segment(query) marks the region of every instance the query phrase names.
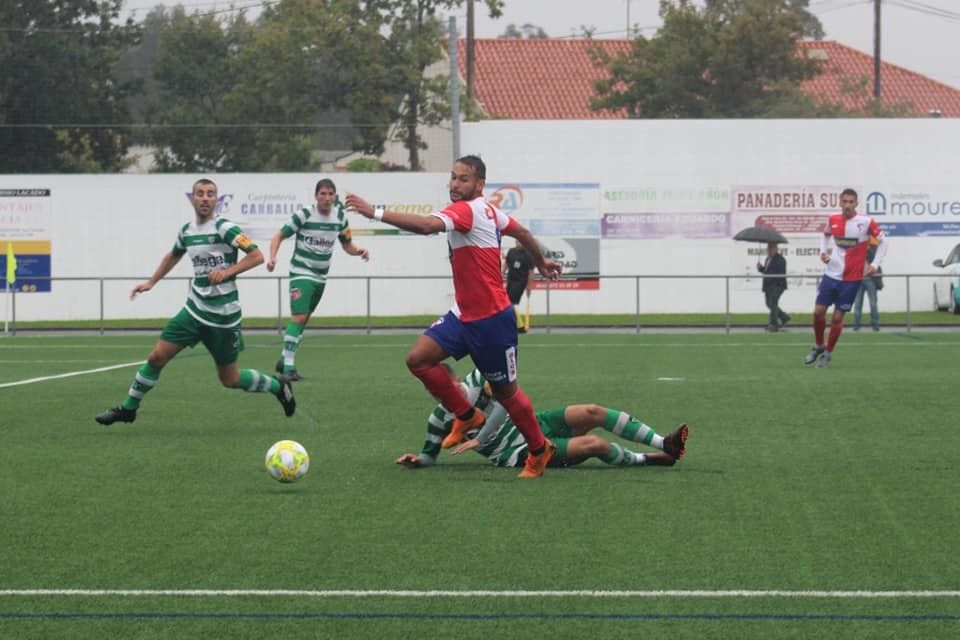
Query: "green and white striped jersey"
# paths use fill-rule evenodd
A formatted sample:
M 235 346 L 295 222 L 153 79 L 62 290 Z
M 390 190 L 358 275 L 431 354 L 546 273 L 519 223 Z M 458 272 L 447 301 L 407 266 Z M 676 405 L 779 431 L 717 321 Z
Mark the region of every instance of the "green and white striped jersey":
M 479 370 L 475 369 L 464 379 L 463 385 L 468 398 L 476 408 L 483 410 L 487 415 L 488 421 L 479 433 L 469 433 L 468 437 L 481 437 L 481 445 L 473 451 L 486 457 L 498 466 L 510 467 L 521 466 L 526 458 L 527 445 L 523 436 L 508 417 L 505 409 L 497 402 L 483 391 L 485 380 Z M 442 440 L 451 430 L 455 415 L 441 405 L 437 405 L 428 420 L 425 442 L 419 455 L 424 465 L 433 464 L 440 453 Z
M 199 225 L 195 221 L 185 224 L 180 230 L 171 252 L 177 257 L 187 253 L 192 261 L 194 276 L 185 308 L 196 320 L 208 326 L 230 328 L 239 325 L 241 321 L 241 310 L 235 278 L 229 278 L 217 285 L 211 285 L 206 275 L 212 270 L 225 268 L 238 262 L 238 249 L 247 253 L 258 247 L 239 226 L 222 217 L 215 217 L 209 221 Z
M 290 266 L 290 279 L 303 278 L 323 283 L 326 281 L 336 241 L 346 244 L 351 240 L 352 235 L 342 202 L 338 198 L 334 203 L 329 214 L 325 215 L 312 208 L 305 208 L 293 214 L 289 222 L 282 227 L 281 232 L 285 238 L 296 234 L 296 243 Z

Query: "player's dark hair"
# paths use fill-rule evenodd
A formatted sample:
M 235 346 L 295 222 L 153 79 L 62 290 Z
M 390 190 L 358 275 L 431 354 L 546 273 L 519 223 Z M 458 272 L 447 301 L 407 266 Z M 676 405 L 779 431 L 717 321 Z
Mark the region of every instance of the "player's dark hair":
M 479 156 L 473 155 L 466 155 L 456 160 L 457 163 L 461 163 L 471 167 L 474 171 L 475 175 L 478 179 L 485 180 L 486 178 L 486 169 L 485 164 Z
M 211 185 L 215 188 L 217 188 L 216 183 L 209 179 L 205 178 L 201 178 L 196 180 L 191 189 L 191 193 L 195 192 L 197 185 Z
M 324 178 L 319 180 L 316 184 L 315 189 L 315 196 L 321 188 L 326 187 L 331 188 L 335 194 L 337 191 L 336 186 L 332 180 L 328 178 Z
M 841 198 L 844 196 L 852 196 L 859 201 L 858 194 L 854 189 L 850 188 L 845 188 L 841 193 Z

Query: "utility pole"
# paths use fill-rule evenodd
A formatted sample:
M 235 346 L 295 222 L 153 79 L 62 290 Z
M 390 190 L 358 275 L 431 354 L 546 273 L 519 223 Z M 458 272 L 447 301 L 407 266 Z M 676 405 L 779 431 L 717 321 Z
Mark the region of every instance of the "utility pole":
M 625 37 L 629 39 L 631 35 L 630 32 L 630 16 L 631 0 L 626 0 L 626 33 Z
M 450 61 L 450 94 L 451 114 L 453 159 L 460 157 L 460 124 L 461 120 L 460 105 L 460 89 L 458 59 L 458 36 L 455 16 L 450 16 L 448 20 L 449 55 Z
M 474 67 L 475 63 L 474 54 L 474 0 L 467 0 L 466 53 L 465 59 L 466 73 L 466 109 L 469 114 L 472 108 L 474 92 Z
M 881 86 L 881 0 L 874 0 L 874 99 L 879 101 L 882 95 Z

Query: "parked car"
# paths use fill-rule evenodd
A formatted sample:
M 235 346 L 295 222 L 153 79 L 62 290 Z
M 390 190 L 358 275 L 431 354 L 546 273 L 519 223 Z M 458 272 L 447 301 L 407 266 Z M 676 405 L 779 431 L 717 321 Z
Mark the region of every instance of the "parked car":
M 957 244 L 943 260 L 937 259 L 932 262 L 933 266 L 940 269 L 940 274 L 934 281 L 934 305 L 936 310 L 947 309 L 956 314 L 960 314 L 960 244 Z

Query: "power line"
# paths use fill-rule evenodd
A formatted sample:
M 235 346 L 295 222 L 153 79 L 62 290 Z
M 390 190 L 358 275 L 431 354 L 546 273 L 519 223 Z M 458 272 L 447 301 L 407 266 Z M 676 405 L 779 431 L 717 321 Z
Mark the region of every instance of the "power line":
M 949 21 L 960 22 L 960 13 L 955 12 L 914 0 L 887 0 L 892 4 L 896 6 L 930 16 L 942 18 Z
M 844 2 L 844 4 L 831 5 L 826 5 L 821 8 L 816 8 L 816 11 L 812 5 L 809 10 L 813 13 L 820 15 L 835 11 L 863 5 L 870 3 L 872 0 L 839 0 L 840 2 Z

